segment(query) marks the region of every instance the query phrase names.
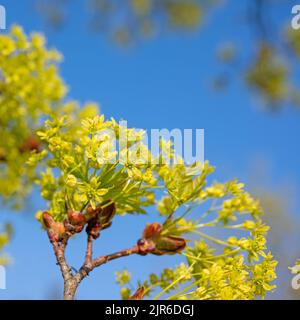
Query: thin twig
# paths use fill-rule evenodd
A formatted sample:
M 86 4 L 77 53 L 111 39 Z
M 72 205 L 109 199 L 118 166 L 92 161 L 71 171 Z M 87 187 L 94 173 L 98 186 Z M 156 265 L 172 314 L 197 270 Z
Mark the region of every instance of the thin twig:
M 93 268 L 99 267 L 100 266 L 112 260 L 123 257 L 128 256 L 132 254 L 137 254 L 139 251 L 139 249 L 137 245 L 135 245 L 135 246 L 129 249 L 124 250 L 108 255 L 99 257 L 93 260 L 92 264 Z
M 66 261 L 65 256 L 65 245 L 64 243 L 60 243 L 54 242 L 52 243 L 55 255 L 57 260 L 57 264 L 59 265 L 64 281 L 68 281 L 72 276 L 71 268 L 69 266 Z
M 90 235 L 88 235 L 87 244 L 86 254 L 85 259 L 84 266 L 88 268 L 92 268 L 92 264 L 93 246 L 93 237 Z

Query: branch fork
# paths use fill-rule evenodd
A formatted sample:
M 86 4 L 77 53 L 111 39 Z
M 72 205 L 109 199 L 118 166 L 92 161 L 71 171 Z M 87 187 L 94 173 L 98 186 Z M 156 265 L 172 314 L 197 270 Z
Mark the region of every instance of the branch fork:
M 155 223 L 147 225 L 143 233 L 142 238 L 138 240 L 136 244 L 130 248 L 111 254 L 93 258 L 93 245 L 95 240 L 99 237 L 102 230 L 108 228 L 111 224 L 116 211 L 115 203 L 104 206 L 104 209 L 98 208 L 94 209 L 90 207 L 87 208 L 85 213 L 73 211 L 67 208 L 67 214 L 68 218 L 63 221 L 63 223 L 55 222 L 52 216 L 47 212 L 43 212 L 43 222 L 47 230 L 48 236 L 53 248 L 64 282 L 64 300 L 74 300 L 77 289 L 81 281 L 85 278 L 96 268 L 113 260 L 132 255 L 137 254 L 144 256 L 150 253 L 155 255 L 172 254 L 178 253 L 185 248 L 186 243 L 184 239 L 179 237 L 165 235 L 162 233 L 163 227 L 159 223 Z M 78 272 L 74 273 L 66 261 L 65 252 L 69 239 L 75 234 L 81 232 L 86 224 L 87 242 L 84 261 Z M 132 297 L 133 300 L 142 299 L 144 289 L 140 287 Z

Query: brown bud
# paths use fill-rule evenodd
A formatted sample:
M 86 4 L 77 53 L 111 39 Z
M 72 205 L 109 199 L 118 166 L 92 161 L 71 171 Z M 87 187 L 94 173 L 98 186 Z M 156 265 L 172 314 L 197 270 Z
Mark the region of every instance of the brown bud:
M 99 207 L 99 208 L 94 209 L 90 206 L 87 208 L 86 213 L 86 220 L 88 223 L 86 230 L 86 232 L 90 235 L 95 239 L 99 237 L 100 235 L 101 230 L 103 230 L 107 228 L 112 224 L 112 220 L 116 212 L 116 208 L 115 203 L 111 203 L 111 204 L 103 208 Z M 108 203 L 112 200 L 107 200 Z
M 52 228 L 58 235 L 62 237 L 64 235 L 65 231 L 64 224 L 59 222 L 55 222 L 52 226 L 51 230 Z
M 186 246 L 186 242 L 183 238 L 175 236 L 163 236 L 158 239 L 155 243 L 155 249 L 151 253 L 156 255 L 171 254 L 175 254 L 181 252 Z
M 43 212 L 42 218 L 44 224 L 47 229 L 48 235 L 51 242 L 58 241 L 62 240 L 65 235 L 65 228 L 64 224 L 59 222 L 55 222 L 55 221 L 51 215 L 47 212 Z
M 116 207 L 115 203 L 111 203 L 111 204 L 103 208 L 99 215 L 100 221 L 101 227 L 102 225 L 102 230 L 109 227 L 112 223 L 112 220 L 115 215 L 116 211 Z
M 1 147 L 0 148 L 0 161 L 5 161 L 6 159 L 7 154 L 5 149 Z
M 85 216 L 81 213 L 77 211 L 68 210 L 67 214 L 68 216 L 69 221 L 72 225 L 77 226 L 84 226 L 86 222 L 86 220 Z
M 148 224 L 145 228 L 143 234 L 143 238 L 148 239 L 154 240 L 155 239 L 159 238 L 162 230 L 162 226 L 159 223 L 155 222 L 157 223 Z
M 52 214 L 51 216 L 48 212 L 44 211 L 46 212 L 43 212 L 42 217 L 43 222 L 46 228 L 51 228 L 51 227 L 55 221 L 54 220 L 52 216 Z
M 142 239 L 140 239 L 137 243 L 139 250 L 139 255 L 145 255 L 151 253 L 156 255 L 171 254 L 175 254 L 183 250 L 186 246 L 186 242 L 183 238 L 175 236 L 169 235 L 162 235 L 162 226 L 158 223 L 151 223 L 153 224 L 148 224 L 144 230 Z
M 58 235 L 53 231 L 55 230 L 49 229 L 48 228 L 47 234 L 48 232 L 48 236 L 51 242 L 58 242 L 60 239 Z
M 77 225 L 74 227 L 75 233 L 79 233 L 83 230 L 84 226 L 85 225 Z
M 32 135 L 21 145 L 20 150 L 21 153 L 25 152 L 29 152 L 34 150 L 39 151 L 40 143 L 39 139 L 34 135 Z
M 93 218 L 94 218 L 99 215 L 102 210 L 100 207 L 98 208 L 93 209 L 91 205 L 89 205 L 86 210 L 86 214 L 85 214 L 87 222 L 88 221 Z
M 139 287 L 135 293 L 128 299 L 130 300 L 142 300 L 145 292 L 145 288 L 142 286 L 143 287 Z
M 101 226 L 97 221 L 94 221 L 90 220 L 86 229 L 87 234 L 93 237 L 93 239 L 97 239 L 100 236 Z
M 91 218 L 88 222 L 86 229 L 87 234 L 93 237 L 93 239 L 97 239 L 100 235 L 100 232 L 102 228 L 100 223 L 99 220 L 98 214 L 96 214 L 95 217 Z
M 144 239 L 142 238 L 137 241 L 137 245 L 139 250 L 138 254 L 143 256 L 149 254 L 147 253 L 151 253 L 154 249 L 155 251 L 155 245 L 153 241 Z

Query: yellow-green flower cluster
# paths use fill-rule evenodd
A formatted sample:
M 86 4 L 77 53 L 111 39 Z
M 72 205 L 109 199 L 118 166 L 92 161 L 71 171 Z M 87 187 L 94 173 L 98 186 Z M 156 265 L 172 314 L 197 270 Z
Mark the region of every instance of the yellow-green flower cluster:
M 40 34 L 34 33 L 29 36 L 25 35 L 21 27 L 13 26 L 8 34 L 0 34 L 0 99 L 0 161 L 2 169 L 0 176 L 0 197 L 7 202 L 11 201 L 15 205 L 19 205 L 22 199 L 27 195 L 35 175 L 35 165 L 46 155 L 39 140 L 36 135 L 36 131 L 41 127 L 44 120 L 50 116 L 61 115 L 67 115 L 75 124 L 82 116 L 93 115 L 98 112 L 95 105 L 90 104 L 80 112 L 76 102 L 64 102 L 67 89 L 58 72 L 58 63 L 61 59 L 61 55 L 55 50 L 47 50 L 44 37 Z M 24 166 L 31 153 L 36 155 L 30 159 L 30 166 Z M 53 149 L 55 146 L 55 141 L 53 141 Z
M 181 264 L 173 270 L 174 278 L 167 282 L 162 281 L 159 276 L 156 276 L 157 281 L 152 284 L 154 276 L 150 276 L 150 281 L 145 281 L 142 285 L 147 287 L 146 296 L 158 291 L 157 297 L 165 297 L 171 299 L 254 299 L 258 297 L 264 297 L 266 293 L 275 288 L 274 281 L 276 277 L 275 269 L 277 264 L 268 250 L 266 242 L 266 234 L 269 227 L 262 222 L 260 217 L 263 213 L 258 201 L 254 199 L 244 189 L 244 185 L 235 180 L 222 184 L 217 182 L 207 186 L 206 172 L 210 172 L 208 163 L 202 169 L 205 173 L 201 171 L 192 178 L 201 177 L 201 185 L 196 183 L 189 187 L 190 193 L 181 204 L 176 195 L 174 185 L 168 178 L 177 169 L 164 166 L 162 170 L 168 173 L 163 181 L 169 195 L 162 198 L 158 203 L 158 209 L 161 214 L 173 217 L 166 222 L 163 234 L 182 235 L 189 239 L 201 238 L 193 244 L 190 243 L 182 255 L 186 257 L 188 264 Z M 190 179 L 182 179 L 181 183 L 190 184 Z M 187 208 L 183 211 L 180 209 L 182 205 Z M 180 164 L 181 172 L 185 171 Z M 189 213 L 190 219 L 186 218 Z
M 146 146 L 140 144 L 140 133 L 132 129 L 123 129 L 130 143 L 123 149 L 122 159 L 116 157 L 116 150 L 113 146 L 114 142 L 111 134 L 119 131 L 119 126 L 114 119 L 106 120 L 103 115 L 83 119 L 80 126 L 75 130 L 66 118 L 62 117 L 46 121 L 45 128 L 37 133 L 48 150 L 48 155 L 40 162 L 45 163 L 57 173 L 56 177 L 47 169 L 36 182 L 41 186 L 41 194 L 46 200 L 50 200 L 50 211 L 59 221 L 66 214 L 64 204 L 66 196 L 70 199 L 73 209 L 80 210 L 89 204 L 94 208 L 109 200 L 114 202 L 119 213 L 127 212 L 146 213 L 143 207 L 153 204 L 154 199 L 152 187 L 156 185 L 156 173 L 151 164 L 143 160 L 143 155 L 140 151 L 141 148 L 148 157 L 150 153 Z M 138 161 L 133 163 L 128 155 L 132 152 L 136 153 Z M 115 138 L 116 142 L 120 143 L 120 136 L 116 133 Z M 136 137 L 136 143 L 131 137 Z M 29 158 L 29 164 L 33 160 Z
M 250 264 L 245 263 L 243 254 L 223 256 L 218 257 L 209 253 L 204 254 L 202 258 L 199 251 L 197 257 L 190 255 L 188 260 L 188 264 L 182 264 L 174 269 L 167 269 L 159 276 L 151 274 L 148 280 L 143 283 L 138 283 L 146 288 L 146 295 L 151 296 L 155 292 L 157 293 L 155 298 L 163 297 L 168 299 L 219 300 L 251 300 L 260 297 L 264 298 L 267 292 L 272 291 L 276 286 L 272 283 L 276 278 L 275 268 L 277 264 L 270 253 L 266 254 L 263 260 L 260 263 Z M 130 296 L 132 284 L 122 284 L 121 293 L 126 291 Z M 204 249 L 204 244 L 202 244 L 202 249 Z M 167 271 L 168 277 L 165 276 Z M 126 295 L 122 298 L 126 299 Z
M 250 194 L 244 190 L 244 185 L 235 180 L 223 184 L 216 182 L 208 185 L 208 175 L 212 173 L 213 169 L 208 162 L 185 165 L 182 160 L 167 164 L 156 160 L 146 146 L 141 143 L 142 134 L 133 129 L 121 128 L 114 119 L 105 120 L 103 115 L 81 120 L 83 124 L 75 129 L 64 117 L 47 121 L 44 129 L 37 133 L 47 148 L 48 154 L 40 161 L 48 166 L 37 181 L 41 188 L 41 194 L 49 203 L 49 212 L 57 222 L 66 219 L 66 200 L 74 211 L 81 211 L 89 205 L 95 209 L 103 206 L 107 203 L 114 203 L 118 213 L 146 213 L 148 206 L 153 205 L 155 197 L 166 193 L 157 203 L 157 209 L 163 216 L 167 215 L 161 233 L 162 237 L 184 235 L 186 239 L 200 239 L 194 244 L 188 245 L 183 255 L 188 260 L 174 269 L 167 269 L 159 276 L 152 274 L 148 280 L 137 285 L 145 288 L 146 295 L 153 294 L 160 288 L 161 292 L 158 297 L 168 295 L 176 299 L 251 299 L 261 297 L 274 288 L 275 270 L 276 263 L 267 249 L 266 240 L 267 226 L 263 224 L 260 218 L 263 212 L 258 201 L 252 198 Z M 124 139 L 119 129 L 125 130 L 125 135 L 129 142 L 121 152 L 121 157 L 111 163 L 102 159 L 102 145 L 107 143 L 122 144 Z M 118 281 L 122 287 L 121 293 L 123 298 L 129 298 L 135 286 L 129 285 L 129 275 L 124 272 L 118 275 Z M 167 148 L 163 148 L 158 160 L 162 159 Z M 110 156 L 104 151 L 105 158 L 109 159 L 116 155 Z M 115 132 L 114 139 L 107 131 Z M 166 142 L 162 146 L 169 148 L 171 145 Z M 175 150 L 171 148 L 170 153 L 176 155 Z M 115 148 L 106 152 L 115 153 Z M 127 157 L 132 152 L 136 157 Z
M 157 166 L 158 175 L 162 180 L 169 195 L 162 198 L 158 204 L 158 211 L 162 214 L 170 214 L 176 210 L 181 205 L 191 202 L 199 202 L 199 195 L 202 191 L 206 183 L 206 177 L 215 170 L 206 161 L 203 165 L 196 161 L 193 165 L 187 166 L 183 163 L 178 163 L 172 166 L 166 164 Z

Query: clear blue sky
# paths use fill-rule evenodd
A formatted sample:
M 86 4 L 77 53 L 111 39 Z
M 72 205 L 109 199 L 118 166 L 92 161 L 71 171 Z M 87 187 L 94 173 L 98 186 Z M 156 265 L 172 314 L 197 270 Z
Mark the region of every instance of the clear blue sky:
M 102 112 L 108 117 L 122 118 L 127 119 L 130 126 L 148 129 L 155 128 L 205 128 L 205 157 L 217 168 L 214 178 L 222 181 L 235 177 L 247 182 L 251 163 L 258 158 L 266 159 L 271 165 L 271 177 L 274 187 L 279 187 L 283 180 L 295 185 L 298 193 L 300 186 L 300 155 L 299 148 L 300 126 L 300 112 L 292 109 L 287 109 L 272 115 L 260 110 L 254 97 L 241 81 L 235 80 L 227 91 L 219 94 L 211 90 L 209 81 L 220 69 L 215 57 L 216 50 L 221 42 L 232 40 L 237 42 L 241 51 L 254 50 L 249 45 L 252 36 L 237 17 L 243 1 L 229 1 L 230 5 L 214 12 L 213 19 L 207 19 L 204 28 L 199 32 L 185 36 L 170 35 L 143 42 L 128 50 L 123 50 L 101 37 L 93 35 L 87 30 L 87 15 L 82 6 L 83 1 L 72 1 L 68 14 L 69 20 L 67 26 L 57 33 L 47 29 L 32 6 L 32 1 L 0 0 L 0 4 L 6 5 L 8 24 L 18 23 L 27 31 L 41 31 L 45 33 L 50 47 L 55 47 L 64 54 L 64 61 L 61 66 L 61 72 L 70 89 L 69 96 L 83 102 L 92 100 L 100 103 Z M 61 288 L 61 278 L 45 233 L 41 231 L 39 225 L 33 220 L 33 212 L 46 207 L 36 194 L 32 198 L 26 212 L 12 214 L 7 208 L 1 208 L 0 222 L 13 221 L 15 228 L 15 235 L 7 250 L 14 260 L 8 270 L 7 291 L 0 290 L 0 299 L 17 298 L 39 299 L 57 297 Z M 114 270 L 119 270 L 125 266 L 139 278 L 143 279 L 151 271 L 173 265 L 177 258 L 151 257 L 128 258 L 114 262 L 92 273 L 88 279 L 82 283 L 78 293 L 78 299 L 118 298 L 118 288 L 114 280 Z M 103 233 L 95 249 L 96 253 L 107 253 L 130 245 L 136 240 L 146 221 L 153 221 L 153 218 L 117 217 L 109 233 Z M 77 254 L 83 252 L 82 242 L 79 237 L 72 244 L 69 255 L 74 267 L 78 267 L 82 258 Z M 289 21 L 291 5 L 284 3 L 274 14 L 283 21 Z

